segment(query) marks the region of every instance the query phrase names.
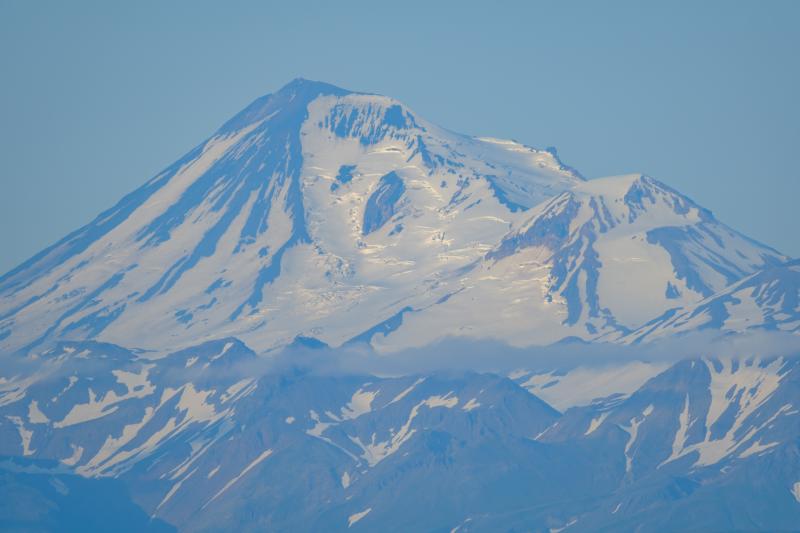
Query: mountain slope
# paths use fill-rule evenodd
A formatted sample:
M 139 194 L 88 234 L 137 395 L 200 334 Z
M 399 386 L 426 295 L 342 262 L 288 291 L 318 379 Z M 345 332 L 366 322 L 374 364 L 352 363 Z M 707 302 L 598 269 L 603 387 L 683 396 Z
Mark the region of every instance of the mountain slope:
M 718 331 L 725 333 L 739 333 L 758 330 L 767 331 L 780 331 L 796 333 L 800 330 L 800 261 L 795 260 L 765 268 L 739 281 L 694 305 L 670 310 L 660 317 L 643 326 L 626 337 L 626 341 L 639 342 L 705 330 Z
M 634 328 L 676 306 L 694 303 L 764 266 L 778 263 L 786 257 L 728 228 L 695 202 L 648 176 L 628 175 L 586 181 L 530 210 L 491 251 L 463 271 L 457 281 L 449 280 L 449 294 L 435 305 L 403 316 L 393 327 L 388 338 L 372 337 L 373 345 L 383 347 L 423 345 L 444 335 L 459 336 L 494 337 L 518 345 L 552 343 L 569 336 L 616 341 Z
M 349 92 L 323 83 L 296 80 L 276 93 L 257 99 L 202 144 L 89 224 L 0 278 L 0 351 L 41 351 L 59 340 L 98 340 L 165 353 L 208 340 L 236 337 L 260 353 L 291 344 L 299 335 L 334 346 L 365 342 L 384 352 L 426 344 L 448 336 L 493 337 L 515 345 L 548 344 L 570 336 L 616 340 L 669 309 L 693 303 L 764 267 L 788 258 L 731 230 L 689 199 L 649 177 L 633 175 L 587 181 L 559 161 L 554 151 L 536 150 L 511 141 L 466 137 L 432 125 L 392 98 Z
M 570 324 L 586 321 L 591 331 L 609 325 L 632 326 L 679 303 L 693 302 L 710 295 L 766 264 L 774 264 L 782 258 L 780 254 L 745 237 L 717 221 L 710 212 L 662 183 L 640 174 L 594 180 L 581 184 L 553 199 L 510 235 L 488 257 L 500 261 L 523 252 L 552 264 L 547 299 L 564 299 L 568 312 L 565 321 Z
M 54 338 L 92 338 L 163 349 L 236 334 L 261 350 L 289 342 L 299 333 L 297 324 L 337 345 L 365 330 L 378 317 L 396 313 L 394 302 L 412 298 L 419 307 L 438 280 L 479 257 L 507 231 L 508 224 L 531 206 L 583 180 L 550 152 L 533 150 L 513 142 L 475 139 L 448 132 L 421 120 L 399 102 L 380 96 L 351 93 L 323 83 L 296 80 L 274 94 L 259 99 L 222 127 L 211 138 L 87 225 L 0 278 L 0 339 L 3 351 L 32 348 Z M 149 334 L 145 340 L 137 333 L 145 329 Z
M 627 398 L 599 400 L 588 406 L 569 409 L 561 419 L 537 439 L 542 441 L 567 443 L 586 442 L 624 459 L 624 477 L 619 487 L 572 529 L 576 531 L 693 530 L 704 531 L 765 530 L 792 530 L 800 507 L 800 415 L 796 405 L 800 386 L 800 360 L 794 358 L 747 358 L 689 360 L 681 361 L 654 377 Z
M 48 477 L 81 475 L 88 494 L 108 477 L 125 486 L 136 507 L 184 531 L 361 530 L 401 531 L 431 529 L 475 531 L 573 529 L 622 531 L 788 529 L 800 518 L 800 413 L 796 405 L 800 384 L 798 359 L 707 359 L 679 361 L 628 394 L 618 394 L 559 413 L 509 378 L 469 372 L 389 377 L 338 373 L 323 375 L 298 367 L 271 370 L 240 342 L 227 340 L 203 344 L 156 359 L 113 345 L 90 342 L 66 342 L 35 360 L 28 356 L 0 370 L 0 454 L 33 464 L 51 461 L 36 485 L 46 499 L 58 498 L 59 482 Z M 595 375 L 572 376 L 572 387 L 592 389 Z M 9 476 L 4 487 L 18 487 L 20 476 Z M 22 509 L 19 492 L 8 495 Z
M 79 531 L 89 533 L 104 533 L 110 531 L 137 533 L 143 532 L 168 533 L 177 530 L 161 520 L 149 516 L 140 508 L 132 503 L 123 483 L 118 480 L 86 478 L 73 474 L 54 461 L 36 461 L 3 457 L 0 461 L 0 528 L 4 531 Z

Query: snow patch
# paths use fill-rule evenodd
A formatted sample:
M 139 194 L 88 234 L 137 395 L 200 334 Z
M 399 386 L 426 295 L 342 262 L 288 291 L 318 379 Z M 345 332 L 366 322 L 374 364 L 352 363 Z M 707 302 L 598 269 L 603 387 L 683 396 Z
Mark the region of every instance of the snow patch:
M 20 437 L 23 450 L 23 456 L 28 456 L 33 454 L 36 452 L 30 446 L 33 435 L 33 431 L 25 428 L 24 422 L 21 417 L 15 416 L 6 416 L 6 418 L 12 422 L 16 427 Z
M 463 410 L 468 412 L 479 407 L 481 404 L 477 402 L 476 398 L 471 398 L 462 408 Z
M 399 450 L 402 445 L 412 437 L 416 430 L 411 428 L 412 421 L 418 416 L 421 407 L 436 408 L 454 408 L 458 402 L 458 398 L 452 395 L 452 391 L 443 396 L 432 396 L 418 403 L 412 408 L 406 421 L 400 429 L 392 434 L 390 439 L 386 441 L 377 441 L 377 435 L 373 433 L 369 442 L 365 443 L 357 436 L 349 436 L 350 440 L 358 446 L 363 451 L 362 458 L 372 467 Z
M 609 410 L 592 419 L 584 435 L 589 435 L 595 431 L 603 422 L 609 414 Z
M 553 372 L 531 375 L 521 386 L 562 412 L 571 407 L 591 404 L 593 400 L 615 394 L 630 394 L 639 388 L 649 379 L 665 370 L 669 365 L 635 361 L 627 364 L 602 368 L 578 367 L 569 371 L 563 375 Z M 516 375 L 526 377 L 525 373 L 517 370 Z
M 634 453 L 632 451 L 633 446 L 635 443 L 638 433 L 638 429 L 641 424 L 653 411 L 653 405 L 651 404 L 644 409 L 641 417 L 632 417 L 628 426 L 619 426 L 629 434 L 629 438 L 625 446 L 624 453 L 626 460 L 626 473 L 630 473 L 632 470 L 632 462 Z
M 210 499 L 202 506 L 203 509 L 219 497 L 249 472 L 273 453 L 274 450 L 268 449 L 263 452 L 243 469 L 239 474 L 230 480 Z
M 454 408 L 458 403 L 458 397 L 452 396 L 455 392 L 451 391 L 443 396 L 432 396 L 423 401 L 424 404 L 431 408 L 439 407 Z
M 744 458 L 748 457 L 752 455 L 759 454 L 772 448 L 780 444 L 780 442 L 774 442 L 766 444 L 761 444 L 761 440 L 756 440 L 758 441 L 753 442 L 751 446 L 739 454 L 739 458 Z
M 349 403 L 341 409 L 341 419 L 354 419 L 371 411 L 371 404 L 380 391 L 365 391 L 359 388 L 353 395 Z
M 46 424 L 50 422 L 49 418 L 39 409 L 38 403 L 36 400 L 32 400 L 29 405 L 28 414 L 28 418 L 31 423 L 36 424 Z
M 420 384 L 426 379 L 424 377 L 418 379 L 410 386 L 401 392 L 390 401 L 389 404 L 395 403 L 401 400 L 407 396 L 411 392 Z
M 368 508 L 363 511 L 353 514 L 348 517 L 348 528 L 362 519 L 371 512 L 371 508 Z
M 61 459 L 60 462 L 68 466 L 73 466 L 78 463 L 82 456 L 84 451 L 83 447 L 74 444 L 70 444 L 72 451 L 72 455 L 64 459 Z

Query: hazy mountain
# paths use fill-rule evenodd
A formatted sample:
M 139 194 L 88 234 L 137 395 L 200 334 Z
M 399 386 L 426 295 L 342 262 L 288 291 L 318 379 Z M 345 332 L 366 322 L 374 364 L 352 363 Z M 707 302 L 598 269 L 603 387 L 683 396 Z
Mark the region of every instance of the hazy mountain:
M 58 530 L 313 531 L 673 531 L 793 530 L 800 521 L 800 277 L 797 262 L 731 229 L 690 199 L 649 176 L 634 174 L 587 181 L 549 150 L 537 150 L 512 141 L 464 136 L 433 125 L 396 100 L 297 79 L 276 93 L 259 98 L 185 156 L 86 225 L 0 278 L 0 529 Z

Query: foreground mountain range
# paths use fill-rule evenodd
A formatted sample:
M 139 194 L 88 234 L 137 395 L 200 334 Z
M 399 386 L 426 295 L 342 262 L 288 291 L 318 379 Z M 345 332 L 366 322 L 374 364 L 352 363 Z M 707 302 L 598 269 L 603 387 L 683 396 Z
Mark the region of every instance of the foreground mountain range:
M 645 382 L 628 394 L 615 394 L 571 407 L 571 389 L 550 397 L 564 409 L 561 413 L 528 391 L 539 383 L 571 379 L 570 372 L 546 373 L 518 369 L 510 378 L 487 373 L 453 372 L 390 377 L 350 374 L 316 374 L 306 368 L 270 368 L 238 340 L 214 341 L 152 361 L 116 346 L 91 342 L 62 343 L 37 360 L 35 381 L 21 377 L 3 383 L 0 432 L 0 467 L 10 504 L 0 520 L 3 529 L 48 523 L 41 518 L 72 508 L 66 497 L 91 499 L 108 477 L 128 488 L 112 503 L 139 525 L 159 530 L 172 523 L 187 531 L 334 531 L 339 530 L 524 531 L 666 531 L 795 530 L 800 514 L 800 359 L 689 359 L 667 366 L 639 363 L 637 377 Z M 19 492 L 19 477 L 35 478 L 46 490 Z M 97 480 L 97 488 L 63 480 L 70 475 Z M 588 379 L 602 379 L 604 369 L 594 369 Z M 335 357 L 324 349 L 314 357 Z M 298 359 L 303 349 L 283 356 Z
M 0 278 L 0 489 L 4 493 L 0 529 L 118 529 L 121 518 L 132 531 L 300 530 L 583 531 L 793 530 L 800 518 L 800 263 L 719 223 L 709 211 L 657 180 L 640 174 L 588 180 L 559 160 L 554 149 L 538 150 L 510 141 L 463 136 L 432 125 L 392 98 L 349 92 L 323 83 L 297 79 L 276 93 L 257 99 L 201 145 L 88 224 Z

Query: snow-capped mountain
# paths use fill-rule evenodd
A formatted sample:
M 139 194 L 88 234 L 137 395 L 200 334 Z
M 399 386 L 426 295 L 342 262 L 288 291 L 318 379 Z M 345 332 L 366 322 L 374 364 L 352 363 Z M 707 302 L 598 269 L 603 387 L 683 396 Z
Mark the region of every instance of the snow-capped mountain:
M 461 136 L 429 123 L 401 103 L 387 97 L 349 92 L 323 83 L 296 80 L 274 94 L 257 99 L 203 143 L 88 224 L 0 278 L 0 349 L 6 352 L 38 350 L 64 339 L 106 341 L 165 353 L 210 340 L 236 336 L 259 353 L 287 345 L 300 335 L 335 347 L 350 342 L 368 342 L 381 352 L 422 345 L 447 336 L 492 337 L 517 345 L 550 343 L 569 336 L 615 339 L 675 307 L 692 304 L 763 267 L 787 258 L 727 228 L 690 200 L 651 178 L 637 175 L 587 181 L 560 161 L 553 150 L 536 150 L 514 142 Z
M 392 98 L 346 91 L 323 83 L 296 80 L 276 93 L 257 99 L 203 143 L 88 224 L 0 278 L 0 529 L 52 529 L 64 526 L 105 532 L 121 519 L 130 530 L 241 531 L 353 530 L 538 531 L 788 530 L 800 523 L 800 343 L 800 264 L 726 226 L 690 199 L 650 177 L 637 174 L 586 180 L 549 150 L 536 150 L 512 141 L 464 136 L 435 126 Z M 638 359 L 624 355 L 706 329 L 727 340 L 732 332 L 777 331 L 791 345 L 778 358 L 762 345 L 754 353 L 718 354 L 683 360 L 683 352 Z M 515 371 L 371 372 L 357 364 L 439 358 L 450 342 L 497 366 L 511 352 Z M 601 365 L 588 346 L 616 353 Z
M 255 101 L 202 144 L 93 221 L 0 279 L 3 350 L 32 347 L 52 338 L 97 338 L 162 350 L 201 339 L 236 335 L 261 350 L 290 342 L 300 332 L 336 345 L 344 342 L 411 304 L 417 309 L 441 298 L 430 289 L 488 251 L 508 230 L 509 223 L 533 205 L 583 180 L 548 151 L 537 151 L 512 142 L 477 139 L 454 134 L 425 122 L 397 101 L 381 96 L 351 93 L 325 84 L 296 79 L 278 92 Z M 147 330 L 147 339 L 131 332 Z

